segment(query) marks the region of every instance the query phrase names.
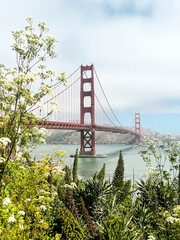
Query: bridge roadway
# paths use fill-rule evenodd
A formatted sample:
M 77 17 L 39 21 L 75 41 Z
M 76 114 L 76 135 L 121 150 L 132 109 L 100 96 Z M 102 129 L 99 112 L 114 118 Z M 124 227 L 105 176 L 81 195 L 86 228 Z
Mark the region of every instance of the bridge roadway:
M 112 127 L 96 125 L 81 124 L 75 123 L 62 122 L 48 121 L 40 121 L 38 124 L 38 125 L 41 129 L 43 127 L 47 129 L 57 129 L 72 130 L 81 131 L 79 130 L 90 131 L 102 131 L 109 132 L 120 133 L 124 133 L 134 135 L 140 137 L 140 134 L 137 133 L 133 131 L 123 128 L 116 127 Z

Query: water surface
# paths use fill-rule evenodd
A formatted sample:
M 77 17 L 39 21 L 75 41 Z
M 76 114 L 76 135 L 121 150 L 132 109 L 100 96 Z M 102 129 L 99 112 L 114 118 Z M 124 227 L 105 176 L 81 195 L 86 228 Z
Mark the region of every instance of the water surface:
M 125 170 L 125 178 L 128 179 L 133 179 L 133 178 L 137 180 L 141 178 L 141 174 L 145 171 L 145 164 L 142 159 L 138 153 L 138 149 L 134 149 L 132 145 L 96 145 L 96 150 L 98 154 L 105 154 L 108 156 L 105 158 L 79 158 L 79 162 L 78 175 L 86 179 L 94 175 L 95 172 L 100 170 L 105 162 L 106 166 L 106 178 L 112 178 L 115 169 L 117 165 L 117 162 L 119 158 L 119 151 L 122 150 L 124 160 Z M 71 154 L 75 154 L 76 148 L 79 148 L 79 145 L 46 144 L 47 145 L 41 145 L 38 149 L 34 151 L 33 155 L 38 159 L 42 158 L 41 153 L 48 153 L 46 152 L 52 153 L 53 151 L 52 146 L 56 146 L 58 150 L 59 149 L 63 150 L 67 152 L 67 156 L 64 157 L 64 162 L 72 169 L 74 159 L 70 157 Z

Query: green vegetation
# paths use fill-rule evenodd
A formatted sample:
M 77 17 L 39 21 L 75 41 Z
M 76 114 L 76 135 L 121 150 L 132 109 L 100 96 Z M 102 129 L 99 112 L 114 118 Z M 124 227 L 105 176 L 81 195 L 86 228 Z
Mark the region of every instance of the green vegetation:
M 98 174 L 97 175 L 97 179 L 104 181 L 105 175 L 105 163 L 104 163 L 102 168 Z
M 124 184 L 124 162 L 122 154 L 122 151 L 120 151 L 119 158 L 116 169 L 115 170 L 113 179 L 112 184 L 115 189 L 116 190 L 121 189 Z
M 179 160 L 180 152 L 179 145 L 169 139 L 161 143 L 157 141 L 148 142 L 142 147 L 140 154 L 147 165 L 148 169 L 146 174 L 136 185 L 132 186 L 131 181 L 124 178 L 124 162 L 121 150 L 112 181 L 105 179 L 105 163 L 100 171 L 95 173 L 93 177 L 86 181 L 78 179 L 78 150 L 74 162 L 73 171 L 67 165 L 62 172 L 52 169 L 54 158 L 62 164 L 65 152 L 54 149 L 52 154 L 44 154 L 40 164 L 31 158 L 31 150 L 43 142 L 45 129 L 38 129 L 38 122 L 42 118 L 36 118 L 29 110 L 45 95 L 51 92 L 51 86 L 46 83 L 48 79 L 52 80 L 54 73 L 41 64 L 49 57 L 55 58 L 54 45 L 55 39 L 46 35 L 48 30 L 44 22 L 38 25 L 39 33 L 35 33 L 32 19 L 28 17 L 26 29 L 13 32 L 15 43 L 13 47 L 17 55 L 17 69 L 8 69 L 1 65 L 0 70 L 0 168 L 0 239 L 5 240 L 41 239 L 45 240 L 69 239 L 130 240 L 134 239 L 141 240 L 152 240 L 157 239 L 166 240 L 180 239 L 180 164 Z M 35 79 L 40 81 L 40 91 L 34 94 L 30 89 Z M 35 73 L 31 71 L 36 64 L 39 71 Z M 65 80 L 64 73 L 56 80 L 61 81 Z M 54 109 L 57 109 L 54 102 Z M 31 124 L 31 128 L 27 127 Z
M 78 149 L 76 149 L 76 152 L 74 160 L 73 169 L 73 182 L 75 182 L 75 184 L 78 180 Z

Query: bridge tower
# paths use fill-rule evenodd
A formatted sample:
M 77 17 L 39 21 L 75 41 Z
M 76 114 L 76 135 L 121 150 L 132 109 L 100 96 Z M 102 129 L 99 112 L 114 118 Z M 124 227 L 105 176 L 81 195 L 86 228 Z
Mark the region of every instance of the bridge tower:
M 80 114 L 81 124 L 85 124 L 85 120 L 84 122 L 86 112 L 87 113 L 90 113 L 91 122 L 92 130 L 81 131 L 81 147 L 79 155 L 85 155 L 96 156 L 95 143 L 95 131 L 93 131 L 93 126 L 95 126 L 95 109 L 94 90 L 94 68 L 93 64 L 89 66 L 82 66 L 81 64 L 81 82 L 80 101 Z M 85 106 L 85 99 L 86 97 L 90 97 L 91 103 L 89 107 Z M 85 84 L 87 84 L 91 87 L 89 91 L 85 91 Z M 85 74 L 88 70 L 89 74 Z
M 135 113 L 135 132 L 139 134 L 139 136 L 136 136 L 135 139 L 135 143 L 137 144 L 141 143 L 141 124 L 140 117 L 140 113 Z

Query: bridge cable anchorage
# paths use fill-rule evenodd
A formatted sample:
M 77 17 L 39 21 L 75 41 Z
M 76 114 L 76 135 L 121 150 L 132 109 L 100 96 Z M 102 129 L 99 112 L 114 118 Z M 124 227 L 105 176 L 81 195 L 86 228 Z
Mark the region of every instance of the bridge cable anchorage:
M 94 69 L 98 82 L 102 91 L 105 98 L 112 113 L 115 118 L 119 124 L 120 126 L 124 128 L 124 127 L 120 122 L 116 116 L 108 100 L 104 91 L 101 83 L 97 74 L 96 70 Z
M 60 95 L 72 86 L 81 78 L 79 76 L 77 79 L 62 91 L 57 94 L 42 104 L 44 105 L 56 98 L 56 97 Z M 37 106 L 37 107 L 27 112 L 30 113 L 35 110 L 41 107 L 39 106 Z
M 112 124 L 114 126 L 117 128 L 117 127 L 112 121 L 108 115 L 100 102 L 100 101 L 95 93 L 94 92 L 95 97 L 98 102 L 100 106 L 107 118 Z M 86 71 L 85 73 L 86 77 L 87 77 Z M 89 84 L 90 86 L 90 83 Z
M 63 84 L 63 82 L 59 82 L 61 83 L 56 83 L 56 84 L 52 86 L 52 90 L 54 90 L 59 86 Z M 77 72 L 80 68 L 80 65 L 74 72 L 70 74 L 67 78 L 68 79 Z M 34 111 L 36 109 L 40 107 L 39 105 L 38 107 L 37 107 L 33 109 L 30 108 L 32 108 L 31 106 L 28 110 L 28 113 L 30 113 Z M 43 105 L 47 103 L 48 103 L 48 101 L 44 103 L 43 104 Z M 47 96 L 47 95 L 46 93 L 43 97 Z M 50 99 L 50 101 L 56 97 L 56 95 L 54 98 Z M 80 77 L 79 78 L 80 80 Z

